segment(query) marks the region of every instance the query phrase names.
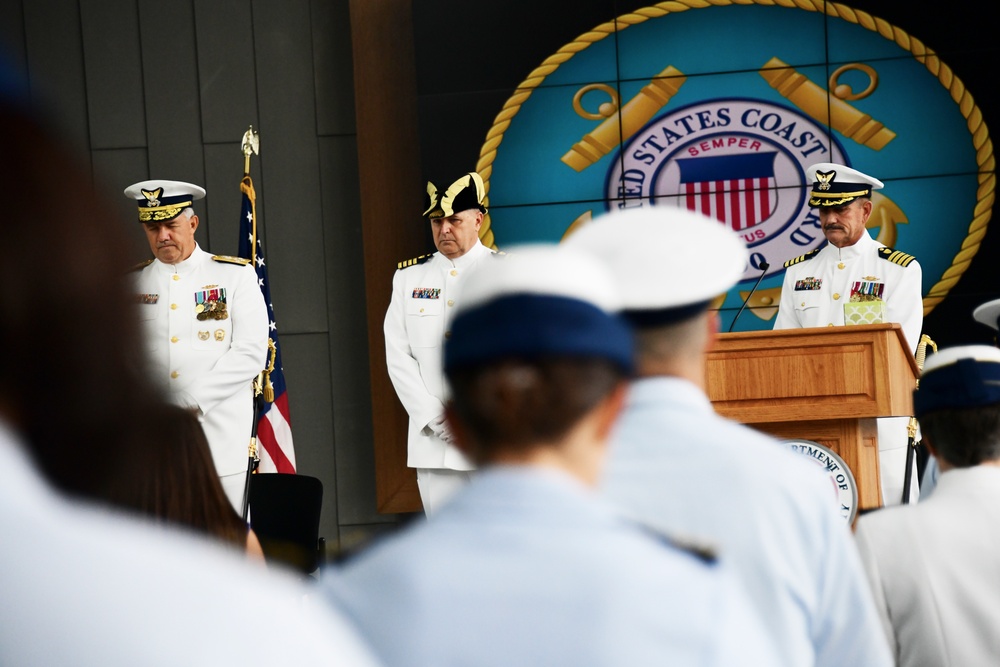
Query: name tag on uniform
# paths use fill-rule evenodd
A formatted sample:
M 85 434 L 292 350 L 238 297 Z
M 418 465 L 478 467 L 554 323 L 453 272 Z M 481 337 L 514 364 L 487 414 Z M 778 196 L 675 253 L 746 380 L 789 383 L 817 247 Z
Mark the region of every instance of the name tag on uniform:
M 813 277 L 808 277 L 797 281 L 796 281 L 794 289 L 796 291 L 812 291 L 821 289 L 822 279 L 818 279 Z
M 418 287 L 413 290 L 411 298 L 418 299 L 439 299 L 441 290 L 438 288 L 430 288 Z
M 152 305 L 158 303 L 158 294 L 138 294 L 137 299 L 138 303 Z

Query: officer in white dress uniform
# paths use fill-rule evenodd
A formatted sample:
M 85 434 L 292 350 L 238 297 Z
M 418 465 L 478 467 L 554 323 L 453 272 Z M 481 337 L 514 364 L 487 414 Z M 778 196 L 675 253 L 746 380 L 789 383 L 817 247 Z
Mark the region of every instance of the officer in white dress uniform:
M 942 473 L 933 494 L 916 504 L 882 509 L 859 518 L 856 536 L 885 630 L 900 667 L 959 667 L 997 664 L 1000 650 L 1000 550 L 1000 404 L 1000 350 L 987 344 L 944 348 L 926 358 L 918 389 L 914 393 L 914 411 L 921 425 L 923 442 L 936 457 Z
M 449 333 L 454 311 L 461 302 L 462 287 L 468 278 L 493 251 L 479 241 L 479 232 L 485 212 L 485 185 L 477 173 L 469 172 L 443 188 L 428 182 L 425 217 L 429 220 L 437 252 L 400 263 L 393 280 L 391 301 L 384 320 L 384 330 L 388 372 L 398 397 L 409 416 L 407 466 L 416 469 L 418 486 L 424 511 L 429 517 L 462 485 L 467 482 L 474 465 L 455 445 L 444 419 L 444 405 L 448 392 L 441 364 L 442 347 Z
M 994 344 L 998 346 L 997 333 L 1000 329 L 1000 298 L 983 303 L 976 307 L 972 313 L 974 320 L 992 329 L 994 333 Z M 935 456 L 929 456 L 924 473 L 921 479 L 921 501 L 929 496 L 935 487 L 940 474 L 940 470 Z
M 603 484 L 604 495 L 633 517 L 672 533 L 699 536 L 716 545 L 721 559 L 733 566 L 748 590 L 770 638 L 778 648 L 780 664 L 790 667 L 892 664 L 846 521 L 838 514 L 837 494 L 814 464 L 793 453 L 772 437 L 717 415 L 705 394 L 705 358 L 718 329 L 718 317 L 709 302 L 735 284 L 745 269 L 748 253 L 740 238 L 713 219 L 675 207 L 646 207 L 616 212 L 595 219 L 565 239 L 564 245 L 587 250 L 608 264 L 623 294 L 624 314 L 632 324 L 637 338 L 637 375 L 615 435 Z M 742 664 L 758 664 L 748 657 Z
M 352 617 L 388 666 L 463 665 L 471 666 L 550 665 L 594 666 L 779 664 L 740 586 L 710 556 L 680 547 L 666 537 L 621 518 L 593 492 L 606 451 L 606 439 L 623 400 L 633 349 L 627 325 L 608 311 L 619 305 L 609 272 L 592 258 L 554 244 L 524 247 L 485 263 L 469 281 L 444 352 L 446 373 L 455 390 L 447 412 L 458 441 L 482 468 L 430 521 L 416 523 L 348 561 L 341 570 L 323 572 L 331 599 Z
M 268 315 L 255 272 L 246 259 L 208 254 L 200 248 L 193 237 L 200 221 L 190 205 L 206 193 L 200 186 L 175 181 L 153 180 L 134 184 L 125 190 L 125 195 L 137 201 L 139 221 L 143 226 L 154 257 L 134 272 L 139 312 L 152 362 L 154 378 L 167 392 L 173 402 L 196 411 L 200 416 L 220 479 L 234 508 L 241 512 L 253 418 L 253 380 L 265 365 L 268 346 Z
M 818 209 L 820 225 L 828 243 L 823 247 L 786 262 L 779 309 L 773 329 L 837 326 L 845 325 L 845 304 L 867 303 L 883 310 L 881 321 L 900 324 L 911 352 L 915 353 L 923 325 L 922 282 L 921 267 L 913 256 L 884 246 L 869 235 L 865 226 L 873 210 L 871 192 L 884 186 L 879 180 L 846 166 L 832 163 L 818 163 L 807 168 L 807 175 L 813 182 L 809 205 Z M 878 419 L 879 465 L 883 504 L 897 504 L 901 501 L 906 469 L 908 416 Z M 914 483 L 911 501 L 915 497 L 918 485 Z

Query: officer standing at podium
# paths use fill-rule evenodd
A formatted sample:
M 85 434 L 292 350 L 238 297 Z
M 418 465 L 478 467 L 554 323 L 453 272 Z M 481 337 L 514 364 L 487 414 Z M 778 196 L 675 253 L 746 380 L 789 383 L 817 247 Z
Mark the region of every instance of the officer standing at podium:
M 818 210 L 819 221 L 827 243 L 823 246 L 786 262 L 779 309 L 773 329 L 808 328 L 870 322 L 900 323 L 911 353 L 916 351 L 922 328 L 923 316 L 921 267 L 913 256 L 885 246 L 868 235 L 866 225 L 873 211 L 872 192 L 883 187 L 882 182 L 847 166 L 833 163 L 818 163 L 807 168 L 807 175 L 812 181 L 809 205 Z M 901 502 L 906 466 L 907 416 L 878 419 L 878 434 L 883 503 L 889 505 Z

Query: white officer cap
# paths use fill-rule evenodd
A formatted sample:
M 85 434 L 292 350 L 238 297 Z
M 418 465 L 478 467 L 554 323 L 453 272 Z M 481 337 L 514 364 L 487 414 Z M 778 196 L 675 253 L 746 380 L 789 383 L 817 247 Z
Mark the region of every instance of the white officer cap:
M 531 244 L 511 248 L 509 254 L 492 256 L 484 260 L 467 280 L 444 351 L 445 370 L 507 358 L 532 358 L 554 356 L 594 357 L 608 359 L 631 374 L 633 361 L 633 340 L 627 323 L 614 312 L 621 308 L 621 300 L 609 271 L 600 261 L 584 252 L 554 244 Z
M 825 162 L 811 165 L 806 171 L 807 178 L 812 181 L 812 189 L 809 205 L 813 207 L 825 207 L 842 206 L 858 198 L 870 198 L 873 190 L 881 189 L 884 185 L 881 181 L 854 169 L 840 164 Z
M 687 319 L 705 310 L 714 298 L 724 293 L 738 281 L 746 268 L 748 253 L 744 243 L 735 233 L 718 221 L 698 213 L 667 205 L 620 210 L 595 218 L 567 237 L 563 243 L 568 246 L 582 249 L 601 259 L 610 267 L 622 295 L 624 314 L 636 326 L 658 326 Z
M 977 321 L 995 330 L 1000 330 L 1000 303 L 1000 299 L 990 301 L 986 302 L 975 308 L 973 312 L 973 318 Z
M 944 348 L 926 358 L 918 387 L 913 394 L 915 416 L 919 417 L 933 410 L 978 407 L 1000 403 L 1000 348 L 984 345 L 970 345 Z
M 140 222 L 162 222 L 171 220 L 178 216 L 184 209 L 192 205 L 193 201 L 203 198 L 207 192 L 201 187 L 190 183 L 168 180 L 148 180 L 133 184 L 123 191 L 126 196 L 136 200 L 138 207 L 138 218 Z

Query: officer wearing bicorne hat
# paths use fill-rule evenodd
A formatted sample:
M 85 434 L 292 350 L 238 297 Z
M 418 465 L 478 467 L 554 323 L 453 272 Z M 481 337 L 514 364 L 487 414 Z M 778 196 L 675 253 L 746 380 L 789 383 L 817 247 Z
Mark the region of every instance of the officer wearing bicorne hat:
M 441 363 L 442 346 L 449 333 L 452 315 L 461 298 L 461 289 L 468 276 L 495 251 L 480 243 L 479 233 L 486 211 L 484 182 L 478 173 L 469 172 L 452 181 L 428 182 L 423 217 L 429 221 L 437 252 L 399 263 L 393 281 L 391 301 L 384 320 L 387 368 L 397 396 L 409 415 L 407 466 L 416 469 L 418 486 L 425 513 L 431 515 L 452 492 L 467 482 L 474 465 L 456 446 L 444 420 L 444 405 L 447 390 Z
M 786 261 L 779 309 L 773 329 L 803 328 L 879 322 L 899 323 L 912 352 L 916 351 L 922 328 L 923 316 L 921 267 L 913 256 L 885 246 L 869 236 L 866 224 L 873 211 L 872 192 L 883 187 L 882 182 L 847 166 L 833 163 L 818 163 L 807 168 L 807 175 L 812 182 L 809 205 L 815 209 L 827 244 L 806 254 Z M 883 504 L 896 504 L 901 501 L 906 469 L 907 417 L 878 419 L 878 433 Z
M 200 248 L 194 236 L 200 222 L 191 205 L 205 196 L 205 189 L 189 183 L 165 180 L 148 180 L 127 187 L 124 194 L 137 202 L 139 223 L 143 226 L 153 257 L 133 270 L 139 315 L 143 325 L 154 376 L 174 403 L 190 408 L 200 416 L 220 479 L 234 508 L 241 512 L 253 417 L 252 381 L 266 364 L 269 326 L 266 306 L 254 270 L 245 259 L 210 254 Z

